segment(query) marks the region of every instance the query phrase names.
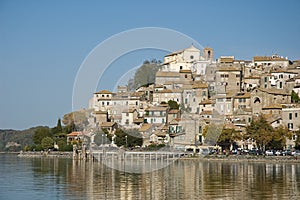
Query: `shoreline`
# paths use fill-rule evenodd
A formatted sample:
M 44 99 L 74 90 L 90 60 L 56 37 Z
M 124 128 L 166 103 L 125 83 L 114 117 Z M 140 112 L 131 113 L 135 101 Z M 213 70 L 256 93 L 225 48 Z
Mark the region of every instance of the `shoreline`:
M 268 156 L 262 155 L 258 156 L 254 155 L 208 155 L 206 156 L 196 156 L 182 157 L 177 160 L 179 160 L 183 161 L 187 160 L 192 161 L 192 160 L 197 161 L 207 161 L 228 162 L 252 162 L 259 163 L 257 162 L 266 163 L 293 163 L 300 164 L 300 156 Z M 58 152 L 60 151 L 53 152 L 53 151 L 49 153 L 47 152 L 0 152 L 0 154 L 14 154 L 22 158 L 68 158 L 72 159 L 73 157 L 73 152 Z
M 209 156 L 197 157 L 191 157 L 181 158 L 178 160 L 194 160 L 209 161 L 228 162 L 244 162 L 267 163 L 293 163 L 300 164 L 300 157 L 298 156 L 268 156 L 260 155 L 262 156 L 244 155 L 207 155 Z

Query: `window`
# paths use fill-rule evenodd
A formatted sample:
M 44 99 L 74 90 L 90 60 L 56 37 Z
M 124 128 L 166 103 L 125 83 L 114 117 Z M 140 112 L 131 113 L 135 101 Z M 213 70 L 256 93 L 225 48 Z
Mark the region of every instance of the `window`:
M 240 76 L 240 74 L 236 74 L 236 78 L 239 78 Z
M 289 120 L 292 120 L 292 113 L 289 113 Z
M 160 116 L 164 115 L 163 114 L 162 110 L 161 112 L 160 110 Z
M 165 119 L 163 117 L 162 122 L 163 123 L 165 123 Z
M 109 102 L 107 102 L 107 105 L 109 105 Z
M 206 96 L 206 91 L 202 91 L 202 96 Z
M 282 88 L 282 82 L 279 83 L 279 88 Z
M 264 82 L 267 82 L 268 80 L 268 78 L 266 76 L 264 79 Z
M 185 78 L 187 78 L 187 74 L 185 74 Z
M 202 135 L 199 135 L 199 142 L 202 143 Z
M 202 133 L 202 126 L 200 126 L 198 127 L 199 133 Z
M 298 113 L 295 113 L 295 118 L 299 117 L 298 116 Z
M 293 123 L 288 123 L 288 127 L 289 129 L 293 129 Z
M 109 95 L 106 96 L 109 97 Z
M 103 101 L 102 103 L 103 107 L 105 104 Z
M 102 97 L 104 97 L 104 94 L 102 94 Z
M 180 70 L 184 69 L 182 68 L 184 67 L 180 66 Z
M 261 102 L 259 98 L 257 96 L 254 101 L 254 103 L 260 103 Z
M 194 59 L 194 56 L 192 55 L 191 54 L 190 59 Z

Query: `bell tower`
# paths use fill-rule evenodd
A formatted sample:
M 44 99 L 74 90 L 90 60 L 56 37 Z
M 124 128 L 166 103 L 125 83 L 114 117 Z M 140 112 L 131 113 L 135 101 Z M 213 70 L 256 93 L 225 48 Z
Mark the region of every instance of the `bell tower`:
M 213 49 L 209 47 L 205 47 L 203 50 L 203 55 L 205 59 L 205 60 L 209 60 L 212 61 L 214 56 L 214 54 Z

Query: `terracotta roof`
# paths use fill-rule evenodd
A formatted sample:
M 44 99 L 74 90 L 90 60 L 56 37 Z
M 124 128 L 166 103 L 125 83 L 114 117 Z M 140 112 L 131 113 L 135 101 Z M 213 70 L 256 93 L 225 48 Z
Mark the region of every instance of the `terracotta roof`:
M 213 112 L 211 111 L 203 111 L 199 114 L 202 115 L 212 115 Z
M 178 72 L 180 73 L 192 73 L 191 70 L 183 70 L 183 69 Z
M 172 109 L 167 113 L 170 114 L 176 114 L 180 111 L 177 109 Z
M 101 122 L 103 123 L 99 126 L 104 127 L 111 127 L 117 123 L 115 122 Z
M 281 110 L 282 109 L 282 105 L 280 104 L 273 104 L 262 108 L 263 110 L 270 109 L 280 109 Z
M 212 104 L 212 101 L 210 100 L 203 100 L 205 101 L 201 101 L 199 104 L 199 105 L 203 105 Z
M 132 121 L 135 123 L 143 123 L 144 122 L 144 118 L 143 117 L 139 117 L 135 119 Z
M 100 91 L 93 94 L 113 94 L 113 93 L 107 90 L 102 90 Z
M 151 128 L 151 124 L 144 124 L 140 127 L 139 132 L 144 132 L 150 129 Z
M 274 94 L 285 95 L 290 96 L 290 94 L 285 92 L 285 91 L 281 89 L 271 88 L 269 89 L 257 88 L 262 91 L 270 94 Z
M 204 83 L 200 83 L 196 84 L 193 84 L 192 88 L 194 89 L 201 88 L 208 88 L 208 84 Z
M 157 132 L 156 130 L 154 134 L 159 137 L 165 137 L 166 136 L 166 132 L 161 131 L 157 130 Z
M 171 125 L 175 125 L 180 124 L 178 123 L 182 120 L 179 118 L 175 118 L 177 119 L 174 119 L 170 122 L 168 123 Z
M 251 96 L 251 95 L 248 91 L 247 93 L 239 94 L 238 93 L 235 97 L 236 99 L 245 98 L 250 98 Z
M 123 113 L 132 113 L 137 110 L 135 109 L 126 109 L 121 112 Z
M 72 132 L 66 135 L 69 136 L 74 136 L 83 135 L 83 133 L 81 132 Z

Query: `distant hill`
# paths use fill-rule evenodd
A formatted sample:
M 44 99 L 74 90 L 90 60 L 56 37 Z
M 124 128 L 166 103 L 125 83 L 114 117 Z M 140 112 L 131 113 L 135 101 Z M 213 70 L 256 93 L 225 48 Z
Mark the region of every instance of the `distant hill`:
M 26 145 L 33 145 L 32 136 L 38 127 L 34 127 L 24 130 L 14 130 L 10 129 L 2 130 L 0 128 L 0 152 L 7 151 L 18 151 L 23 150 Z

